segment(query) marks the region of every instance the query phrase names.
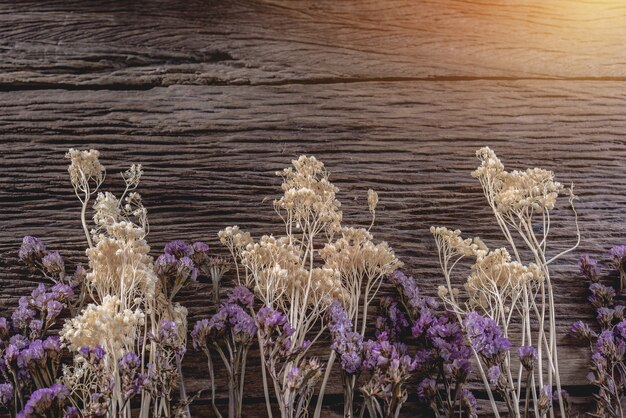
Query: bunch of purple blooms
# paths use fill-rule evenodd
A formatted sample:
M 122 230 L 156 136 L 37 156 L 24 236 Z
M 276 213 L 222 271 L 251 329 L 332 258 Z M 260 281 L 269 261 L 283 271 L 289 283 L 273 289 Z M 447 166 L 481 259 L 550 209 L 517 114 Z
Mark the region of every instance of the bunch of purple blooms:
M 0 387 L 0 402 L 15 414 L 22 409 L 24 416 L 36 416 L 29 412 L 47 398 L 45 389 L 56 383 L 60 371 L 61 357 L 61 344 L 58 336 L 50 334 L 49 330 L 56 324 L 61 313 L 69 307 L 74 297 L 73 289 L 68 285 L 59 282 L 50 288 L 41 283 L 29 296 L 24 296 L 19 299 L 19 304 L 12 314 L 10 321 L 5 318 L 0 318 L 0 344 L 2 351 L 0 358 L 0 373 L 4 382 Z M 30 245 L 31 251 L 20 250 L 20 255 L 29 260 L 35 262 L 45 249 L 42 242 L 31 236 L 24 240 Z
M 321 377 L 321 365 L 316 358 L 306 358 L 306 353 L 311 343 L 307 340 L 301 345 L 293 345 L 291 337 L 294 331 L 285 314 L 265 306 L 257 311 L 256 320 L 259 343 L 264 360 L 264 364 L 270 377 L 274 387 L 280 412 L 282 418 L 298 418 L 307 416 L 307 411 L 310 400 L 316 385 Z
M 194 348 L 202 350 L 207 356 L 212 389 L 212 405 L 217 416 L 222 417 L 215 404 L 214 368 L 212 360 L 211 349 L 215 350 L 219 355 L 228 373 L 229 391 L 229 400 L 228 417 L 241 417 L 241 412 L 247 354 L 257 332 L 257 328 L 253 317 L 248 313 L 252 310 L 254 302 L 254 296 L 246 287 L 240 286 L 231 290 L 225 302 L 215 314 L 209 319 L 205 319 L 197 322 L 191 334 L 193 339 Z
M 410 330 L 413 341 L 417 348 L 415 356 L 416 372 L 419 382 L 417 391 L 419 400 L 431 407 L 436 416 L 449 416 L 461 408 L 471 417 L 476 417 L 476 400 L 471 392 L 463 387 L 471 374 L 470 351 L 465 342 L 461 327 L 449 312 L 439 313 L 437 301 L 432 297 L 421 295 L 415 279 L 398 270 L 389 276 L 389 280 L 395 287 L 400 295 L 399 301 L 411 325 Z
M 357 380 L 362 370 L 363 356 L 363 337 L 357 332 L 353 331 L 353 325 L 340 301 L 333 301 L 328 310 L 329 323 L 328 328 L 331 334 L 332 340 L 332 348 L 340 361 L 343 391 L 344 391 L 344 417 L 349 418 L 353 416 L 354 390 Z
M 571 334 L 588 344 L 592 353 L 591 360 L 591 372 L 587 375 L 590 382 L 599 388 L 596 397 L 596 416 L 623 417 L 621 402 L 626 388 L 626 365 L 625 361 L 626 347 L 626 331 L 625 306 L 615 301 L 616 292 L 614 288 L 601 283 L 601 270 L 597 260 L 587 255 L 583 255 L 579 260 L 580 273 L 590 281 L 588 300 L 596 310 L 596 318 L 599 329 L 599 334 L 587 324 L 581 321 L 575 322 L 571 328 Z M 621 290 L 624 290 L 624 269 L 626 265 L 626 245 L 619 245 L 613 247 L 609 252 L 613 268 L 618 272 Z
M 164 249 L 164 253 L 157 258 L 155 262 L 155 270 L 164 294 L 171 301 L 182 288 L 188 280 L 195 282 L 197 279 L 198 271 L 192 259 L 195 253 L 194 248 L 199 248 L 201 252 L 206 246 L 208 252 L 208 246 L 200 241 L 190 245 L 181 240 L 176 240 L 167 244 Z

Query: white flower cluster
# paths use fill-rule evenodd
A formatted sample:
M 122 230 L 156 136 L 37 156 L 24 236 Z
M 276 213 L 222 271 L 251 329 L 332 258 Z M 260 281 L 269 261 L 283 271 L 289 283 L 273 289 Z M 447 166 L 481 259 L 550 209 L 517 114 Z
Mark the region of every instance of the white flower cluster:
M 139 327 L 144 322 L 144 313 L 139 309 L 121 309 L 120 298 L 110 295 L 104 298 L 100 304 L 89 304 L 80 315 L 68 320 L 60 333 L 62 339 L 71 349 L 76 351 L 85 346 L 93 348 L 97 345 L 101 346 L 112 360 L 120 359 L 125 352 L 134 350 Z M 116 367 L 114 363 L 111 367 Z
M 70 175 L 70 179 L 75 188 L 85 191 L 85 186 L 89 186 L 90 183 L 100 185 L 104 179 L 105 174 L 105 170 L 99 161 L 99 151 L 95 150 L 82 151 L 74 149 L 70 149 L 65 157 L 71 160 L 68 170 Z

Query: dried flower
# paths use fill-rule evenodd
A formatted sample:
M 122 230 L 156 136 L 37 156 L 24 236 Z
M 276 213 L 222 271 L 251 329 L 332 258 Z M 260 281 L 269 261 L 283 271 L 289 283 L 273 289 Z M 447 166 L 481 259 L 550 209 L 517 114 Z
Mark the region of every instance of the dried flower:
M 46 247 L 41 240 L 35 237 L 31 236 L 24 236 L 18 255 L 21 261 L 32 267 L 39 265 L 44 257 L 47 253 Z
M 537 352 L 535 348 L 531 346 L 520 346 L 518 349 L 518 355 L 521 363 L 524 368 L 529 371 L 533 369 L 534 363 L 537 356 Z
M 584 255 L 579 258 L 579 267 L 581 274 L 585 276 L 588 279 L 593 282 L 597 282 L 599 279 L 600 270 L 597 264 L 597 260 L 591 257 L 587 254 Z

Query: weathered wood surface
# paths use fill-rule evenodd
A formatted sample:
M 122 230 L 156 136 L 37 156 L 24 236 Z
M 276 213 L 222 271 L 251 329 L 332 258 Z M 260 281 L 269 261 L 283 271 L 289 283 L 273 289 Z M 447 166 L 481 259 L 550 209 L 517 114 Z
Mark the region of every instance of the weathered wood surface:
M 68 147 L 98 147 L 110 174 L 106 189 L 119 189 L 121 181 L 115 174 L 132 162 L 142 163 L 147 171 L 141 190 L 150 214 L 150 241 L 156 255 L 171 238 L 204 239 L 223 255 L 215 235 L 223 227 L 237 223 L 257 237 L 266 232 L 281 232 L 270 203 L 279 193 L 279 179 L 272 174 L 302 153 L 313 154 L 325 162 L 339 188 L 347 222 L 361 226 L 367 222 L 366 191 L 370 187 L 380 191 L 381 207 L 374 233 L 393 246 L 425 291 L 433 293 L 441 279 L 428 226 L 445 225 L 483 236 L 492 247 L 502 243 L 485 204 L 478 184 L 468 175 L 476 164 L 474 149 L 489 144 L 511 169 L 534 165 L 555 170 L 561 182 L 575 182 L 583 237 L 581 250 L 555 265 L 563 379 L 576 394 L 589 395 L 585 380 L 586 352 L 564 335 L 571 321 L 593 317 L 585 302 L 585 284 L 577 277 L 576 258 L 583 250 L 598 254 L 626 238 L 626 129 L 623 47 L 626 36 L 626 9 L 615 2 L 441 2 L 419 2 L 138 2 L 0 2 L 0 266 L 2 273 L 1 310 L 5 314 L 36 281 L 16 260 L 22 235 L 36 234 L 75 263 L 85 259 L 79 209 L 67 178 L 63 156 Z M 258 357 L 253 351 L 248 372 L 248 416 L 263 416 Z M 209 386 L 202 357 L 190 350 L 184 366 L 191 392 Z M 191 323 L 208 312 L 207 284 L 199 284 L 180 298 L 190 311 Z M 556 213 L 554 237 L 563 247 L 574 241 L 570 212 L 564 209 Z M 219 379 L 220 397 L 226 395 L 224 381 Z M 335 379 L 329 393 L 341 391 Z M 201 404 L 195 415 L 207 416 Z

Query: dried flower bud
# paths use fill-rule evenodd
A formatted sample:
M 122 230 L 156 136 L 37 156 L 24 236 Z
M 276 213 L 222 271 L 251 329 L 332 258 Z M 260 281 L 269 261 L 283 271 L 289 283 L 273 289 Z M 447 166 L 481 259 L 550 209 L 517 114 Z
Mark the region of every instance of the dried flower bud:
M 369 188 L 368 193 L 368 203 L 369 211 L 373 213 L 375 212 L 377 205 L 379 200 L 377 192 Z

